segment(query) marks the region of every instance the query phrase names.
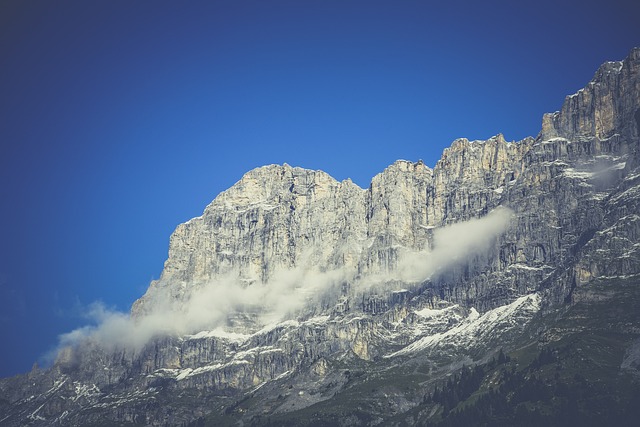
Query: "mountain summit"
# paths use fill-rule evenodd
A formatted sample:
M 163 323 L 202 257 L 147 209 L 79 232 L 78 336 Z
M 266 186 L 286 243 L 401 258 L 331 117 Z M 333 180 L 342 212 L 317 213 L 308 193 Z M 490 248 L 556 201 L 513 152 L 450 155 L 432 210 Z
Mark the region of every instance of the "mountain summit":
M 53 366 L 0 381 L 0 425 L 382 425 L 559 424 L 584 421 L 624 424 L 637 415 L 640 365 L 640 49 L 634 49 L 624 61 L 603 64 L 585 88 L 566 98 L 559 112 L 544 115 L 540 135 L 511 143 L 500 134 L 485 141 L 455 140 L 432 169 L 421 162 L 397 161 L 373 178 L 365 190 L 348 180 L 338 182 L 325 172 L 272 164 L 250 171 L 207 206 L 202 215 L 178 226 L 170 238 L 169 255 L 161 276 L 133 306 L 130 317 L 104 311 L 100 325 L 68 335 Z

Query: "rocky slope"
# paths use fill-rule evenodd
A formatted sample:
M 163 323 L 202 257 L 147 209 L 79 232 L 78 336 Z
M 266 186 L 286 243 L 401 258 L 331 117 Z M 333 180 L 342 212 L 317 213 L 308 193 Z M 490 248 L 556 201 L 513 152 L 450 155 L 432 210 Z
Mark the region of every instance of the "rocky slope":
M 636 283 L 640 270 L 640 49 L 634 49 L 624 61 L 605 63 L 585 88 L 566 98 L 560 111 L 544 116 L 539 136 L 509 143 L 500 134 L 485 141 L 455 140 L 432 170 L 421 162 L 397 161 L 375 177 L 365 190 L 348 180 L 339 182 L 323 172 L 272 164 L 249 172 L 206 207 L 203 215 L 177 227 L 170 240 L 169 255 L 160 278 L 135 305 L 117 340 L 105 332 L 111 323 L 62 351 L 53 367 L 0 381 L 0 425 L 79 425 L 125 423 L 144 425 L 177 425 L 195 422 L 254 422 L 314 408 L 319 423 L 334 404 L 365 388 L 377 390 L 367 402 L 355 401 L 353 411 L 367 416 L 343 419 L 346 426 L 391 422 L 390 415 L 416 413 L 402 422 L 419 424 L 439 415 L 437 401 L 426 412 L 417 412 L 435 381 L 465 364 L 484 363 L 500 348 L 515 352 L 524 345 L 545 346 L 579 330 L 557 328 L 557 321 L 569 307 L 596 304 L 604 295 L 588 291 L 596 284 L 615 294 L 617 280 Z M 617 350 L 633 355 L 640 326 L 634 317 L 624 325 L 625 340 Z M 419 366 L 422 379 L 389 388 L 399 378 L 414 378 Z M 637 372 L 637 359 L 625 356 L 625 369 Z M 374 385 L 385 379 L 387 388 Z

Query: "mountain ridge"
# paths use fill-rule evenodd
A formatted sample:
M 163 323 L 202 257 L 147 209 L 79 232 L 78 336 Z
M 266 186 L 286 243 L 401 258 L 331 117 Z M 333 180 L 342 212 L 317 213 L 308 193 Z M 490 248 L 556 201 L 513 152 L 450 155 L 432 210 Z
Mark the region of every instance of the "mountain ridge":
M 318 421 L 332 419 L 331 411 L 322 406 L 371 387 L 371 402 L 389 402 L 393 415 L 409 425 L 442 421 L 448 416 L 447 405 L 426 396 L 441 380 L 466 365 L 484 366 L 502 347 L 513 357 L 528 360 L 523 348 L 545 349 L 572 339 L 578 331 L 594 331 L 569 315 L 572 308 L 600 307 L 599 302 L 626 293 L 635 301 L 634 284 L 640 277 L 640 48 L 633 49 L 625 61 L 603 64 L 585 88 L 566 98 L 559 112 L 544 115 L 540 135 L 509 143 L 499 134 L 484 141 L 455 140 L 432 169 L 422 162 L 396 161 L 374 177 L 366 190 L 347 180 L 339 182 L 324 172 L 271 164 L 250 171 L 208 205 L 201 216 L 179 225 L 170 238 L 169 255 L 161 276 L 132 307 L 131 317 L 104 313 L 102 323 L 62 349 L 53 367 L 0 381 L 0 425 L 60 425 L 99 424 L 101 420 L 138 425 L 184 425 L 195 422 L 263 423 L 265 415 L 280 418 L 318 407 Z M 377 405 L 356 399 L 344 425 L 391 423 L 390 414 Z M 620 329 L 625 338 L 613 347 L 618 352 L 633 351 L 640 324 L 626 309 L 629 326 Z M 615 365 L 636 373 L 635 358 L 627 357 Z M 564 329 L 557 319 L 569 319 L 578 326 Z M 419 371 L 420 383 L 408 376 Z

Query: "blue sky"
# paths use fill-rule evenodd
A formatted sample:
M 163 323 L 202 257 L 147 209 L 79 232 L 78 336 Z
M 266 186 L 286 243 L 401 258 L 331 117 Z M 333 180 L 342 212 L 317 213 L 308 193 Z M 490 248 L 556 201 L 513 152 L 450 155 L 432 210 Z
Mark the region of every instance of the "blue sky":
M 632 47 L 640 45 L 639 8 L 634 1 L 531 2 L 483 1 L 225 1 L 4 1 L 0 5 L 0 219 L 3 229 L 0 244 L 0 341 L 3 347 L 0 377 L 26 371 L 56 343 L 57 336 L 87 322 L 81 314 L 93 300 L 124 311 L 161 272 L 167 253 L 169 236 L 177 224 L 201 214 L 207 203 L 252 168 L 273 162 L 324 170 L 340 180 L 350 177 L 361 186 L 398 158 L 434 164 L 454 138 L 485 139 L 502 132 L 509 141 L 537 135 L 543 113 L 559 109 L 565 96 L 586 85 L 602 61 L 623 59 Z

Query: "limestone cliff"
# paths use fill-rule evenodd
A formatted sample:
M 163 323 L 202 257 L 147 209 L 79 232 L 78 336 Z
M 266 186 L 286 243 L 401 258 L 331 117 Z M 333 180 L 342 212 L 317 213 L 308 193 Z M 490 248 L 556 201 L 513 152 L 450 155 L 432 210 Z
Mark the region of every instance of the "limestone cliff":
M 501 305 L 537 288 L 557 265 L 557 261 L 573 257 L 583 236 L 605 217 L 604 194 L 611 191 L 628 169 L 637 162 L 639 77 L 640 50 L 634 49 L 625 61 L 605 63 L 585 88 L 566 98 L 560 112 L 544 115 L 541 135 L 518 142 L 507 142 L 501 134 L 486 141 L 455 140 L 432 170 L 421 162 L 398 161 L 373 178 L 369 189 L 361 189 L 350 181 L 338 182 L 323 172 L 276 165 L 265 166 L 249 172 L 230 189 L 220 194 L 205 210 L 203 215 L 179 226 L 171 237 L 169 256 L 160 280 L 151 286 L 149 294 L 159 289 L 178 294 L 186 287 L 232 272 L 248 282 L 267 282 L 276 270 L 314 266 L 322 270 L 349 268 L 362 275 L 395 269 L 400 250 L 422 250 L 430 248 L 431 229 L 485 215 L 497 206 L 504 205 L 517 211 L 516 223 L 479 264 L 482 274 L 478 276 L 473 264 L 464 266 L 468 273 L 450 272 L 437 284 L 444 299 L 486 309 Z M 144 297 L 133 307 L 136 314 L 144 305 Z
M 340 183 L 324 172 L 271 164 L 248 172 L 233 186 L 216 197 L 202 215 L 178 226 L 170 238 L 169 255 L 161 276 L 133 306 L 131 328 L 148 326 L 145 319 L 157 319 L 200 298 L 198 310 L 221 310 L 215 321 L 196 330 L 167 328 L 156 332 L 136 348 L 118 344 L 106 350 L 103 342 L 91 338 L 61 352 L 54 367 L 0 382 L 4 424 L 65 425 L 97 423 L 104 419 L 150 425 L 180 425 L 214 412 L 231 414 L 249 423 L 266 414 L 279 414 L 333 398 L 364 379 L 353 379 L 351 368 L 378 375 L 416 359 L 431 375 L 446 375 L 446 367 L 485 359 L 494 350 L 543 333 L 546 340 L 554 334 L 544 330 L 545 314 L 585 297 L 580 291 L 604 280 L 639 277 L 640 270 L 640 49 L 634 49 L 624 61 L 603 64 L 585 88 L 566 98 L 559 112 L 544 115 L 539 136 L 509 143 L 501 134 L 484 141 L 455 140 L 432 169 L 421 162 L 398 160 L 374 178 L 366 190 L 347 180 Z M 254 300 L 219 300 L 220 293 L 201 292 L 215 286 L 242 296 L 257 295 Z M 512 213 L 506 222 L 492 231 L 489 220 L 499 207 Z M 459 255 L 439 247 L 463 248 L 441 236 L 452 236 L 476 248 Z M 404 395 L 394 401 L 406 412 L 423 398 Z M 269 304 L 295 307 L 277 318 L 266 312 Z M 237 406 L 248 399 L 254 404 L 252 414 Z M 406 276 L 406 269 L 425 269 L 422 275 Z M 264 290 L 278 285 L 275 297 Z

